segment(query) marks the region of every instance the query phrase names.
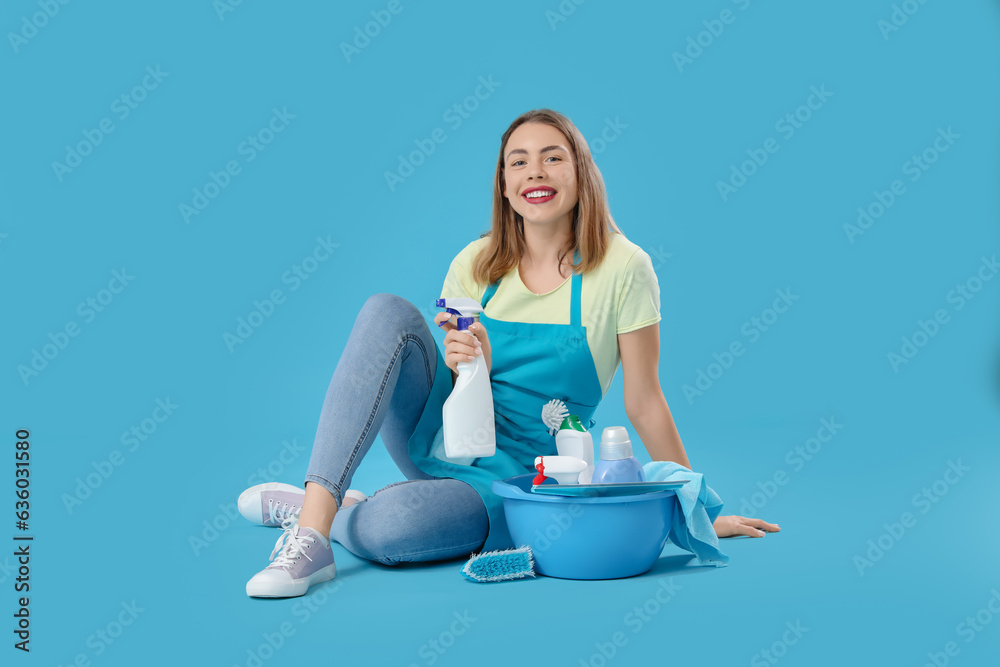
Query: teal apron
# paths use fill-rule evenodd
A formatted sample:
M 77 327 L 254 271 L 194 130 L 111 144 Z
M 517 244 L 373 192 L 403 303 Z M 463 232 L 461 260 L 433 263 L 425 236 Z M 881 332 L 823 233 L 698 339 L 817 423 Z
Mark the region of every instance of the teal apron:
M 535 471 L 533 463 L 536 456 L 557 454 L 555 440 L 542 421 L 542 407 L 552 399 L 561 399 L 571 414 L 579 415 L 582 422 L 592 428 L 596 422 L 591 418 L 604 394 L 587 341 L 586 328 L 581 325 L 581 275 L 575 272 L 571 280 L 570 325 L 507 322 L 480 315 L 491 344 L 491 381 L 494 404 L 497 448 L 495 456 L 472 459 L 469 466 L 446 460 L 443 447 L 442 407 L 452 389 L 452 376 L 438 349 L 434 383 L 416 428 L 408 443 L 410 457 L 420 470 L 435 477 L 459 479 L 471 485 L 482 498 L 489 516 L 489 535 L 481 551 L 515 547 L 508 531 L 501 498 L 492 493 L 492 481 Z M 485 311 L 500 282 L 488 286 L 481 303 Z M 573 263 L 580 257 L 577 250 Z

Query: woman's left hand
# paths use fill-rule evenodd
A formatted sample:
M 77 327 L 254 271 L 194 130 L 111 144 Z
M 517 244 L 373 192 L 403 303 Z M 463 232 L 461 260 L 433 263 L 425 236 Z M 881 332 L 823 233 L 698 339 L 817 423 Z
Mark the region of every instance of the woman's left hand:
M 752 537 L 763 537 L 768 532 L 780 532 L 780 527 L 776 524 L 771 524 L 761 519 L 744 517 L 736 515 L 728 515 L 726 516 L 718 516 L 713 525 L 718 537 L 723 538 L 738 535 L 744 535 Z

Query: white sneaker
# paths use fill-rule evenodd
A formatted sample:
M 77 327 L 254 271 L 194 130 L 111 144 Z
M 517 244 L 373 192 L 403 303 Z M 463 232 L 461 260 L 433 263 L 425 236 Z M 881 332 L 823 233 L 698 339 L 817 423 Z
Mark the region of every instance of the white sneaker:
M 238 500 L 238 509 L 243 516 L 252 522 L 266 526 L 280 527 L 287 518 L 298 518 L 301 511 L 305 493 L 304 489 L 288 484 L 276 482 L 258 484 L 243 491 Z
M 306 593 L 310 586 L 333 579 L 337 573 L 330 541 L 312 528 L 298 526 L 297 519 L 288 519 L 283 524 L 284 532 L 278 539 L 270 557 L 273 561 L 269 566 L 252 577 L 247 583 L 246 590 L 248 596 L 273 598 L 301 596 Z

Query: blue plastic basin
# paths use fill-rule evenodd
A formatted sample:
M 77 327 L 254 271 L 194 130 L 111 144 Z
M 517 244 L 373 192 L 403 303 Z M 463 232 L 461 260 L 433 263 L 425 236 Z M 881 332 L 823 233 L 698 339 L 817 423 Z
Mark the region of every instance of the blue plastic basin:
M 493 482 L 492 489 L 503 501 L 508 529 L 516 546 L 531 546 L 538 572 L 547 576 L 568 579 L 611 579 L 639 575 L 652 568 L 666 543 L 675 512 L 677 500 L 674 490 L 618 497 L 564 497 L 535 494 L 530 491 L 534 474 L 525 474 Z

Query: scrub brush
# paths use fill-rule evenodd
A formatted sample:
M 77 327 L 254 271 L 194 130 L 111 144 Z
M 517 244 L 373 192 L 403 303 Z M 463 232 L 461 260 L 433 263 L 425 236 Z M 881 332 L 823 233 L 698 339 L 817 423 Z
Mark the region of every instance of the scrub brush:
M 525 546 L 515 549 L 499 550 L 473 555 L 461 571 L 462 576 L 476 582 L 492 582 L 503 581 L 535 576 L 533 558 L 530 547 Z
M 569 411 L 562 400 L 557 399 L 553 399 L 544 406 L 542 410 L 542 419 L 546 427 L 548 427 L 550 435 L 555 436 L 557 433 L 565 417 L 569 415 Z

